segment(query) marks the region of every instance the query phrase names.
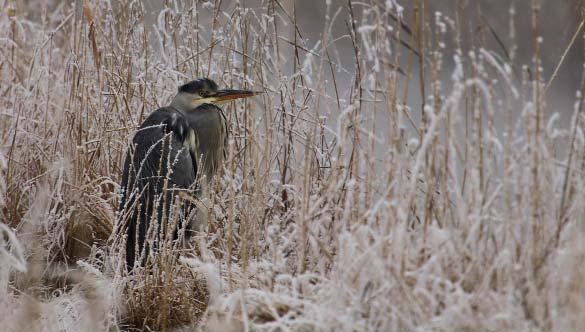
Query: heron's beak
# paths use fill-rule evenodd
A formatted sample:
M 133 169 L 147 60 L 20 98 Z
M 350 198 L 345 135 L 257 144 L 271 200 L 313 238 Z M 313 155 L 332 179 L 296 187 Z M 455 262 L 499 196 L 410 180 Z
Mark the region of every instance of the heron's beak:
M 218 90 L 216 94 L 212 97 L 210 97 L 214 99 L 215 103 L 224 103 L 236 99 L 251 97 L 262 93 L 263 92 L 258 92 L 246 90 Z

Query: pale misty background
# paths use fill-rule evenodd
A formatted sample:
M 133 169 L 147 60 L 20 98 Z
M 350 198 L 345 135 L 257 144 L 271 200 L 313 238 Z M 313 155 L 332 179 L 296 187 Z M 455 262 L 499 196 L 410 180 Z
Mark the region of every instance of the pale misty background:
M 514 1 L 502 0 L 427 0 L 427 14 L 432 16 L 433 23 L 435 14 L 438 10 L 445 16 L 456 21 L 458 17 L 467 27 L 467 32 L 461 35 L 464 52 L 468 51 L 474 47 L 470 42 L 471 38 L 483 40 L 486 49 L 496 53 L 503 59 L 515 52 L 513 67 L 516 74 L 522 73 L 522 66 L 532 66 L 534 50 L 532 35 L 532 0 L 518 0 Z M 584 0 L 535 0 L 541 5 L 540 22 L 540 32 L 543 39 L 542 50 L 542 61 L 544 80 L 548 81 L 577 28 L 581 17 L 580 9 L 585 2 Z M 547 94 L 548 112 L 559 112 L 563 126 L 567 125 L 574 108 L 575 95 L 580 83 L 584 60 L 584 46 L 582 37 L 578 37 L 568 54 Z M 347 36 L 348 9 L 346 0 L 332 0 L 331 15 L 338 11 L 329 40 L 337 39 L 332 56 L 342 69 L 336 73 L 340 91 L 347 91 L 353 81 L 355 61 L 351 42 Z M 326 1 L 305 0 L 285 1 L 279 2 L 290 13 L 296 12 L 298 27 L 304 38 L 307 46 L 314 46 L 321 38 L 324 28 L 326 9 Z M 413 116 L 418 119 L 419 112 L 415 110 L 422 105 L 417 74 L 412 77 L 408 103 L 413 109 Z M 454 49 L 452 31 L 447 34 L 447 53 L 444 57 L 443 73 L 443 83 L 449 82 L 453 63 L 452 50 Z M 164 5 L 162 1 L 147 1 L 146 6 L 150 16 L 146 19 L 152 21 L 147 26 L 154 24 Z M 404 9 L 404 21 L 411 25 L 413 8 L 420 1 L 397 1 Z M 262 2 L 257 0 L 239 2 L 242 7 L 261 9 Z M 511 7 L 515 12 L 515 40 L 510 39 L 510 19 Z M 495 39 L 482 20 L 494 30 L 506 48 L 506 51 Z M 292 36 L 292 25 L 283 25 L 278 28 L 286 35 Z M 356 17 L 359 26 L 362 8 L 358 2 L 354 2 Z M 402 49 L 401 67 L 406 68 L 408 50 Z M 222 9 L 228 12 L 235 6 L 235 2 L 223 2 Z M 414 73 L 418 73 L 418 67 L 415 60 Z M 284 48 L 291 46 L 283 42 L 280 46 Z M 335 119 L 335 114 L 331 114 L 329 120 Z M 293 70 L 291 61 L 289 67 L 291 74 Z M 515 77 L 517 84 L 521 77 Z M 434 24 L 429 27 L 434 30 Z

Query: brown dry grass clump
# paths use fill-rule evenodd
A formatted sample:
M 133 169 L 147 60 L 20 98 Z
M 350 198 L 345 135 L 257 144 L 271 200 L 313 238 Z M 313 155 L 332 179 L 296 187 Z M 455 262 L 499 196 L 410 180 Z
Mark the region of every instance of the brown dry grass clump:
M 89 205 L 83 202 L 77 202 L 76 206 L 77 210 L 73 211 L 66 224 L 64 232 L 65 239 L 64 250 L 65 260 L 70 263 L 74 263 L 81 259 L 86 259 L 90 257 L 93 248 L 104 248 L 112 233 L 113 226 L 111 212 L 111 208 L 107 208 L 102 205 L 105 203 L 99 204 Z
M 121 320 L 123 325 L 141 330 L 146 329 L 157 331 L 162 331 L 187 325 L 196 325 L 203 315 L 209 302 L 209 297 L 204 276 L 196 275 L 192 269 L 180 264 L 169 265 L 165 264 L 162 269 L 155 262 L 155 267 L 135 271 L 131 281 L 128 281 L 126 290 L 127 302 L 126 311 Z

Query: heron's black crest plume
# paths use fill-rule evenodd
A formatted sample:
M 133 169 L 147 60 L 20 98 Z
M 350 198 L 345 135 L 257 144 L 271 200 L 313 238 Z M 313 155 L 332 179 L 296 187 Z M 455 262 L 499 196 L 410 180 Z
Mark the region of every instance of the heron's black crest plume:
M 201 91 L 214 92 L 218 90 L 218 86 L 213 80 L 206 78 L 200 78 L 202 79 L 197 79 L 180 86 L 178 90 L 179 92 L 196 93 L 200 93 Z

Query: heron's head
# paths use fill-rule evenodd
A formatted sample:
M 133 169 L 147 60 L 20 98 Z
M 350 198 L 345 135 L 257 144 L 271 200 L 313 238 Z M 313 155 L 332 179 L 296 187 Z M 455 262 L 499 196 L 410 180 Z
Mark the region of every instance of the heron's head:
M 201 78 L 189 82 L 179 87 L 178 92 L 171 105 L 184 110 L 194 110 L 199 106 L 203 104 L 214 104 L 216 105 L 228 102 L 235 99 L 250 97 L 260 93 L 248 90 L 218 89 L 217 85 L 213 80 L 206 78 Z

